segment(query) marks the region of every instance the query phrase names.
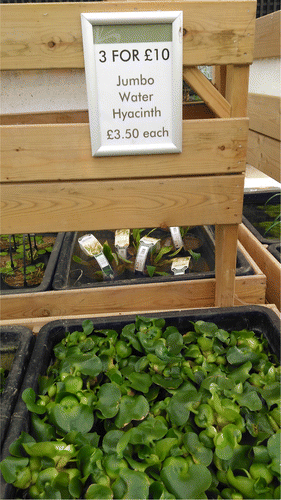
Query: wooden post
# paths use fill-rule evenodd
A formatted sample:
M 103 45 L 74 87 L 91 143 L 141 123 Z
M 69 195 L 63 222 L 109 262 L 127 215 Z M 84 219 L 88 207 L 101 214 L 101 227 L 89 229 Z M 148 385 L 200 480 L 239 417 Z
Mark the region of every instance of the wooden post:
M 237 250 L 238 224 L 231 224 L 216 225 L 216 250 L 215 254 L 216 272 L 216 285 L 215 304 L 219 307 L 230 307 L 234 305 L 235 279 L 236 268 Z
M 235 284 L 235 279 L 237 252 L 238 224 L 225 224 L 223 225 L 216 225 L 216 252 L 215 256 L 216 268 L 216 306 L 224 307 L 229 307 L 234 305 Z M 245 117 L 247 113 L 248 79 L 249 81 L 249 65 L 228 65 L 226 75 L 226 89 L 225 87 L 226 99 L 231 107 L 231 117 Z

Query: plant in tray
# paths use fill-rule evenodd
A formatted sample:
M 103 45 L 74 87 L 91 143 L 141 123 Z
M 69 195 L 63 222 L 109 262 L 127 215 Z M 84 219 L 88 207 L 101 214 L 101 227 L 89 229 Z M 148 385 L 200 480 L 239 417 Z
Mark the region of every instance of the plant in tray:
M 184 248 L 175 249 L 172 239 L 168 232 L 169 228 L 164 228 L 142 229 L 136 228 L 130 231 L 130 242 L 126 252 L 126 258 L 119 253 L 114 246 L 114 231 L 108 232 L 107 238 L 102 244 L 102 251 L 112 268 L 116 278 L 124 277 L 129 278 L 135 277 L 134 272 L 134 265 L 140 242 L 142 237 L 156 237 L 160 239 L 160 246 L 153 247 L 150 251 L 142 275 L 152 277 L 155 275 L 162 276 L 169 276 L 173 274 L 171 270 L 172 259 L 179 254 L 189 255 L 192 257 L 191 270 L 202 255 L 194 251 L 202 242 L 194 235 L 188 233 L 189 227 L 180 228 L 182 237 L 184 244 Z M 94 281 L 102 281 L 106 278 L 94 258 L 86 259 L 84 254 L 76 252 L 72 257 L 73 262 L 80 265 L 80 270 L 78 269 L 73 271 L 76 281 L 80 279 L 84 273 L 88 273 L 91 278 L 92 276 Z
M 266 339 L 249 330 L 227 331 L 213 323 L 202 321 L 190 322 L 182 332 L 175 326 L 167 326 L 164 319 L 137 316 L 134 323 L 128 324 L 119 331 L 108 328 L 96 329 L 90 320 L 84 320 L 81 331 L 69 332 L 53 349 L 54 358 L 45 375 L 40 377 L 38 394 L 31 388 L 25 390 L 22 396 L 31 414 L 30 433 L 23 432 L 10 447 L 10 455 L 1 462 L 0 467 L 5 480 L 19 489 L 26 490 L 27 498 L 146 499 L 280 499 L 280 369 L 275 356 L 269 353 Z
M 281 221 L 280 204 L 271 204 L 269 203 L 277 197 L 280 197 L 279 192 L 269 198 L 266 202 L 264 206 L 258 206 L 259 210 L 264 210 L 265 214 L 271 219 L 268 221 L 264 221 L 259 223 L 258 225 L 265 230 L 264 236 L 272 237 L 280 239 L 281 235 Z
M 1 246 L 0 259 L 0 273 L 3 281 L 11 287 L 15 287 L 33 286 L 38 285 L 42 280 L 46 266 L 45 259 L 45 255 L 51 253 L 52 251 L 55 238 L 51 236 L 32 235 L 19 235 L 1 235 L 0 242 Z

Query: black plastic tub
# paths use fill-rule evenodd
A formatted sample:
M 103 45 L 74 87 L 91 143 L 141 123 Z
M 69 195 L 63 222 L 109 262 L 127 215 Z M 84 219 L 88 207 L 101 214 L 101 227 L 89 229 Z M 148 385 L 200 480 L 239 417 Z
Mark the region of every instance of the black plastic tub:
M 280 243 L 276 243 L 276 244 L 269 245 L 267 249 L 280 263 L 281 261 L 281 245 Z
M 265 336 L 269 343 L 269 348 L 280 360 L 280 321 L 278 317 L 273 311 L 262 306 L 241 306 L 230 308 L 200 309 L 153 314 L 143 314 L 141 316 L 166 318 L 166 326 L 175 325 L 182 334 L 192 329 L 192 322 L 202 320 L 216 323 L 219 327 L 229 331 L 247 329 L 253 330 L 256 334 Z M 59 320 L 46 324 L 39 332 L 29 365 L 22 385 L 21 392 L 27 388 L 33 388 L 36 393 L 38 389 L 38 376 L 45 374 L 53 356 L 52 351 L 54 346 L 64 338 L 66 332 L 73 332 L 82 328 L 83 319 L 76 320 Z M 9 455 L 9 447 L 12 442 L 17 439 L 22 431 L 29 432 L 29 414 L 23 401 L 19 397 L 13 416 L 9 431 L 3 447 L 1 460 Z M 96 318 L 92 319 L 95 329 L 114 329 L 119 332 L 127 324 L 135 321 L 135 315 L 122 316 L 107 318 Z M 1 498 L 21 498 L 21 492 L 5 482 L 1 475 Z
M 2 274 L 0 274 L 0 291 L 1 295 L 26 293 L 37 292 L 45 291 L 51 289 L 52 280 L 54 275 L 60 251 L 65 233 L 47 233 L 42 236 L 56 237 L 53 245 L 53 249 L 51 253 L 45 253 L 40 259 L 45 265 L 44 275 L 40 284 L 33 286 L 27 286 L 17 287 L 8 285 L 4 280 Z
M 130 285 L 148 283 L 202 279 L 215 277 L 215 245 L 214 232 L 210 226 L 197 226 L 192 228 L 188 231 L 187 236 L 193 236 L 200 241 L 199 246 L 193 250 L 201 254 L 200 259 L 196 262 L 191 260 L 189 271 L 183 275 L 175 276 L 170 272 L 169 276 L 159 276 L 137 275 L 132 271 L 126 271 L 122 274 L 117 276 L 112 280 L 96 281 L 93 274 L 88 267 L 73 261 L 73 256 L 77 256 L 89 262 L 89 258 L 83 254 L 79 247 L 78 238 L 88 231 L 82 233 L 74 232 L 70 232 L 66 233 L 59 257 L 58 263 L 53 282 L 52 288 L 56 290 L 111 286 Z M 236 276 L 251 275 L 255 272 L 244 255 L 238 249 L 237 256 Z M 102 245 L 106 241 L 111 243 L 112 248 L 114 244 L 114 231 L 96 231 L 93 233 Z M 163 239 L 168 237 L 169 233 L 161 229 L 156 229 L 150 236 Z M 97 266 L 92 258 L 91 262 Z
M 243 209 L 243 215 L 242 220 L 244 224 L 262 244 L 271 244 L 280 243 L 280 239 L 279 235 L 271 235 L 266 231 L 274 221 L 275 217 L 267 215 L 264 211 L 263 206 L 274 205 L 280 205 L 281 199 L 281 190 L 265 190 L 267 191 L 255 192 L 249 192 L 244 194 Z M 279 220 L 279 229 L 280 227 L 280 218 Z
M 25 327 L 11 326 L 2 326 L 0 330 L 1 345 L 0 350 L 1 358 L 0 367 L 3 368 L 5 376 L 3 391 L 0 396 L 1 408 L 0 413 L 1 424 L 0 433 L 2 446 L 14 408 L 16 404 L 20 389 L 28 364 L 33 348 L 35 337 L 29 329 Z

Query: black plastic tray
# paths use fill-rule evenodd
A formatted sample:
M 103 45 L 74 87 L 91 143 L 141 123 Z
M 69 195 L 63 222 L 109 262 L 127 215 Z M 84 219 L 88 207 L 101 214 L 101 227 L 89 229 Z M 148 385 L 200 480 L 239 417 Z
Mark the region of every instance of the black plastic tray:
M 274 195 L 279 193 L 279 197 L 277 196 L 269 202 L 272 204 L 276 204 L 280 203 L 281 194 L 281 190 L 264 190 L 266 191 L 252 192 L 244 193 L 243 208 L 243 214 L 242 221 L 244 224 L 254 235 L 262 244 L 268 244 L 268 245 L 281 242 L 278 238 L 269 238 L 268 236 L 264 236 L 264 233 L 258 228 L 254 225 L 257 221 L 257 217 L 262 218 L 262 212 L 257 209 L 258 205 L 263 205 Z
M 35 339 L 35 337 L 31 331 L 27 327 L 11 326 L 4 326 L 0 328 L 1 348 L 0 346 L 1 361 L 0 366 L 8 370 L 9 372 L 4 386 L 4 390 L 0 397 L 1 406 L 0 415 L 0 422 L 1 426 L 0 430 L 1 444 L 3 443 L 18 396 L 23 379 L 32 351 Z
M 215 243 L 214 232 L 210 226 L 197 226 L 190 229 L 189 234 L 194 235 L 202 240 L 202 246 L 194 251 L 201 253 L 203 265 L 202 270 L 205 263 L 208 267 L 208 271 L 203 270 L 190 272 L 180 276 L 153 276 L 152 278 L 148 276 L 137 276 L 132 273 L 129 277 L 124 274 L 124 277 L 118 276 L 114 280 L 98 282 L 82 277 L 76 281 L 72 277 L 75 272 L 79 278 L 79 269 L 80 265 L 75 263 L 72 258 L 79 250 L 77 241 L 79 236 L 86 233 L 69 232 L 65 234 L 64 241 L 61 250 L 52 286 L 53 289 L 57 290 L 79 288 L 86 288 L 141 284 L 146 283 L 165 282 L 213 278 L 215 277 Z M 237 255 L 237 259 L 236 276 L 253 275 L 254 271 L 244 255 L 238 250 Z M 94 234 L 102 244 L 110 235 L 111 231 L 95 231 Z M 160 237 L 161 228 L 158 236 L 156 233 L 155 238 Z M 201 265 L 201 261 L 198 261 L 198 269 Z
M 15 294 L 37 292 L 45 291 L 51 288 L 52 281 L 55 271 L 60 251 L 65 233 L 55 233 L 57 234 L 53 248 L 52 252 L 48 255 L 46 254 L 42 257 L 46 257 L 46 267 L 43 278 L 40 284 L 36 286 L 20 287 L 12 287 L 6 284 L 0 274 L 0 292 L 2 295 L 11 294 Z M 48 233 L 48 235 L 53 235 L 52 233 Z
M 227 330 L 248 328 L 252 330 L 259 335 L 263 334 L 268 340 L 271 351 L 280 357 L 280 319 L 273 311 L 261 306 L 239 306 L 230 308 L 200 309 L 153 314 L 143 314 L 141 316 L 166 318 L 166 325 L 174 325 L 183 333 L 192 326 L 190 321 L 204 320 L 216 323 L 219 327 Z M 61 341 L 66 332 L 72 332 L 82 327 L 83 318 L 78 320 L 59 320 L 46 324 L 39 332 L 30 362 L 22 385 L 21 392 L 25 389 L 30 387 L 38 391 L 38 376 L 45 374 L 52 358 L 52 350 L 55 344 Z M 23 401 L 19 397 L 13 416 L 11 425 L 3 447 L 1 460 L 9 454 L 9 446 L 19 436 L 22 431 L 29 432 L 29 414 Z M 122 316 L 107 318 L 91 318 L 95 327 L 99 329 L 110 328 L 119 331 L 127 324 L 136 320 L 134 315 Z M 12 485 L 5 482 L 1 475 L 1 498 L 16 498 L 17 492 Z
M 280 243 L 276 243 L 276 244 L 269 245 L 267 249 L 280 263 L 281 261 L 281 245 Z

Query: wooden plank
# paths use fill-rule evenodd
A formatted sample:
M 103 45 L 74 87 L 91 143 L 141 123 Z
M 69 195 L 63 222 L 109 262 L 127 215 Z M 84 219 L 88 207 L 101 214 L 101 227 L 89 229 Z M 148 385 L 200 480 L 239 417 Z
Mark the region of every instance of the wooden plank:
M 258 265 L 266 277 L 266 297 L 269 302 L 276 305 L 279 310 L 281 309 L 281 304 L 280 300 L 281 296 L 280 288 L 281 280 L 281 265 L 267 249 L 255 237 L 244 224 L 239 224 L 239 239 L 245 248 Z
M 247 116 L 247 102 L 248 94 L 249 72 L 249 65 L 231 65 L 227 67 L 226 80 L 226 98 L 231 106 L 231 117 L 243 117 Z
M 194 90 L 196 94 L 200 96 L 207 105 L 215 114 L 217 116 L 221 118 L 229 118 L 231 114 L 231 106 L 222 95 L 208 79 L 197 67 L 185 67 L 183 71 L 183 76 L 186 83 Z
M 213 68 L 213 82 L 215 86 L 221 94 L 225 97 L 226 87 L 226 75 L 227 67 L 224 65 L 218 66 L 218 65 Z
M 238 224 L 216 225 L 215 238 L 215 252 L 216 274 L 216 306 L 221 307 L 230 307 L 234 305 L 235 278 L 237 254 L 237 246 Z
M 268 58 L 275 57 L 280 57 L 281 53 L 280 36 L 281 10 L 261 17 L 256 20 L 256 29 L 254 47 L 254 59 Z
M 237 243 L 237 249 L 243 254 L 247 261 L 251 266 L 253 270 L 255 275 L 263 275 L 263 273 L 255 261 L 242 244 L 241 241 L 240 242 L 238 238 Z
M 19 125 L 42 124 L 75 123 L 89 123 L 89 118 L 87 110 L 82 110 L 80 111 L 72 111 L 50 112 L 43 112 L 15 114 L 5 114 L 0 116 L 0 125 Z
M 203 279 L 183 282 L 176 282 L 140 285 L 119 286 L 111 287 L 110 301 L 107 288 L 55 291 L 1 296 L 0 300 L 1 308 L 1 320 L 0 325 L 7 324 L 8 321 L 18 321 L 22 319 L 28 321 L 38 318 L 42 321 L 48 321 L 54 316 L 58 318 L 73 315 L 83 316 L 116 314 L 120 315 L 132 312 L 147 312 L 159 310 L 177 310 L 189 308 L 214 307 L 215 303 L 215 279 Z M 248 304 L 263 304 L 265 300 L 265 275 L 237 277 L 235 281 L 235 305 Z
M 279 182 L 281 181 L 280 172 L 281 167 L 280 164 L 280 141 L 271 138 L 266 136 L 250 130 L 249 135 L 247 155 L 247 161 L 248 163 L 264 173 Z
M 1 132 L 2 141 L 1 150 L 2 159 L 1 176 L 2 182 L 17 182 L 54 180 L 120 178 L 126 178 L 174 175 L 181 175 L 221 173 L 237 173 L 245 170 L 246 153 L 247 149 L 248 119 L 237 120 L 211 119 L 203 121 L 199 120 L 183 121 L 183 152 L 179 154 L 153 155 L 139 155 L 136 162 L 131 156 L 115 157 L 91 157 L 89 124 L 26 125 L 3 126 Z
M 250 93 L 248 96 L 248 105 L 249 127 L 252 130 L 280 141 L 281 137 L 280 136 L 281 107 L 281 98 L 277 96 L 273 96 L 267 95 Z
M 183 11 L 184 18 L 183 59 L 185 65 L 244 63 L 252 63 L 253 54 L 256 0 L 214 1 L 194 0 L 182 1 L 102 2 L 25 4 L 1 5 L 1 35 L 2 59 L 1 66 L 3 70 L 20 69 L 79 68 L 84 67 L 80 18 L 81 12 L 114 12 L 167 10 L 176 10 Z
M 163 224 L 169 226 L 196 225 L 230 223 L 240 223 L 242 216 L 243 190 L 244 174 L 229 176 L 209 176 L 106 181 L 66 182 L 7 184 L 2 186 L 2 233 L 8 234 L 15 233 L 70 231 L 92 229 L 114 229 L 126 227 L 159 227 Z

